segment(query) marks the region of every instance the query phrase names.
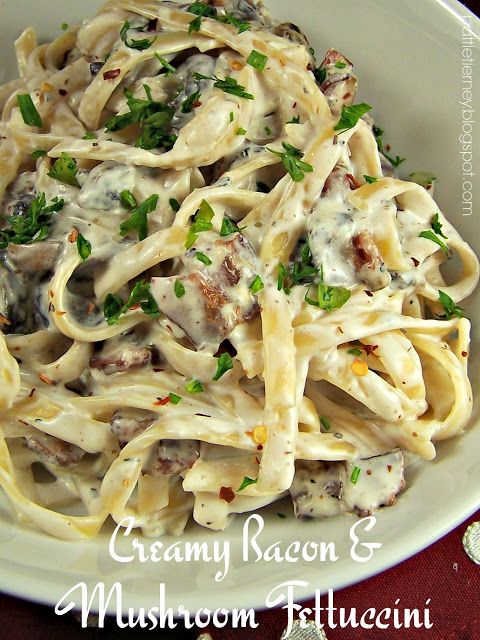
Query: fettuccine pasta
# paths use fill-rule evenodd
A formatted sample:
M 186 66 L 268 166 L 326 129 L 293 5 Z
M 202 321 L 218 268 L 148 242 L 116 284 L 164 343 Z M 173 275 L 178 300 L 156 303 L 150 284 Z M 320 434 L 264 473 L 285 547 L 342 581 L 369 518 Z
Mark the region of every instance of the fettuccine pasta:
M 393 502 L 405 485 L 405 464 L 435 458 L 435 442 L 460 434 L 469 422 L 473 398 L 467 370 L 470 324 L 458 304 L 473 292 L 478 280 L 478 260 L 432 199 L 432 178 L 399 180 L 395 168 L 402 160 L 388 156 L 367 104 L 355 102 L 357 80 L 350 60 L 331 49 L 319 65 L 305 36 L 294 25 L 274 23 L 260 2 L 233 0 L 181 4 L 149 0 L 112 0 L 79 27 L 67 27 L 53 42 L 39 45 L 34 29 L 28 27 L 15 43 L 20 77 L 0 88 L 0 382 L 0 484 L 22 520 L 67 541 L 93 538 L 109 516 L 119 523 L 130 515 L 146 535 L 181 534 L 190 517 L 204 527 L 221 531 L 235 514 L 253 511 L 291 494 L 297 518 L 354 513 L 364 515 Z M 453 255 L 461 266 L 452 278 L 442 269 Z

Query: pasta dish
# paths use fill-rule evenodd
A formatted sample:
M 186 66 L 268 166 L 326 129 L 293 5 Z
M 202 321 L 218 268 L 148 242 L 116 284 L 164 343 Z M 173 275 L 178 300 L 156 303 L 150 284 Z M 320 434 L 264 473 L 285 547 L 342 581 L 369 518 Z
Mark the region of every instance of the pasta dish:
M 28 27 L 15 42 L 19 77 L 0 88 L 0 484 L 21 519 L 56 537 L 69 540 L 93 538 L 110 516 L 118 523 L 130 515 L 146 536 L 181 535 L 189 519 L 215 531 L 225 528 L 233 514 L 251 512 L 290 495 L 298 518 L 370 513 L 393 502 L 405 486 L 405 465 L 435 458 L 435 442 L 460 434 L 470 421 L 472 393 L 467 371 L 470 323 L 459 305 L 478 282 L 479 262 L 432 198 L 434 177 L 420 172 L 403 181 L 396 176 L 403 159 L 392 156 L 368 104 L 356 100 L 357 80 L 351 60 L 332 48 L 318 60 L 306 37 L 293 23 L 274 23 L 260 1 L 218 0 L 188 4 L 148 0 L 112 0 L 78 28 L 65 24 L 54 42 L 38 45 L 35 31 Z

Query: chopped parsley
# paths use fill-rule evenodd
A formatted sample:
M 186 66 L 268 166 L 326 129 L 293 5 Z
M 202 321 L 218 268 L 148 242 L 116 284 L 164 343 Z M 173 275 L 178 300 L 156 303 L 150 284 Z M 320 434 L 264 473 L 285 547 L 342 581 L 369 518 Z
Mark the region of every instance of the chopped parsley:
M 228 216 L 224 216 L 220 232 L 220 237 L 225 237 L 230 235 L 236 232 L 240 232 L 240 230 L 234 221 L 232 221 Z
M 308 294 L 308 290 L 305 296 L 305 301 L 309 304 L 320 308 L 328 312 L 330 312 L 343 306 L 349 300 L 351 293 L 348 289 L 341 287 L 330 286 L 323 283 L 323 268 L 320 272 L 320 281 L 317 288 L 317 300 L 311 299 Z
M 364 102 L 356 105 L 343 106 L 342 109 L 339 121 L 334 128 L 334 131 L 338 133 L 343 133 L 355 126 L 363 115 L 372 109 L 372 107 Z
M 286 122 L 286 124 L 300 124 L 300 116 L 293 116 L 291 120 Z
M 68 23 L 63 22 L 60 26 L 63 31 L 67 31 L 69 28 L 69 27 Z
M 26 125 L 38 127 L 43 127 L 43 123 L 42 119 L 35 106 L 30 95 L 31 94 L 17 94 L 17 103 L 21 113 L 23 120 Z
M 212 221 L 215 213 L 207 201 L 203 199 L 191 225 L 187 237 L 185 245 L 186 249 L 190 249 L 196 241 L 200 232 L 211 230 L 213 226 Z
M 258 71 L 262 72 L 264 69 L 268 59 L 268 57 L 254 49 L 253 49 L 247 59 L 247 63 Z
M 83 261 L 87 260 L 90 255 L 92 250 L 91 244 L 82 234 L 78 234 L 76 243 L 79 256 L 80 256 Z
M 252 294 L 254 295 L 258 293 L 264 289 L 264 284 L 260 276 L 256 275 L 254 279 L 250 285 L 249 288 Z
M 316 68 L 313 72 L 316 80 L 319 85 L 323 84 L 326 79 L 327 75 L 326 69 L 323 67 L 318 67 L 320 68 Z
M 287 517 L 286 514 L 279 512 L 276 513 L 277 517 L 281 519 L 285 519 Z
M 168 396 L 168 397 L 170 400 L 174 405 L 178 405 L 182 399 L 182 397 L 173 393 L 169 393 Z
M 107 322 L 110 325 L 118 324 L 121 315 L 126 314 L 131 308 L 140 306 L 144 313 L 153 317 L 160 317 L 160 311 L 153 297 L 150 292 L 150 284 L 142 280 L 136 283 L 130 294 L 128 299 L 125 304 L 118 295 L 109 293 L 106 297 L 104 304 L 104 315 Z
M 329 431 L 331 429 L 331 425 L 330 421 L 326 418 L 322 416 L 321 418 L 320 416 L 320 422 L 323 427 L 326 431 Z
M 181 109 L 182 113 L 188 113 L 192 112 L 193 108 L 198 105 L 201 94 L 199 91 L 197 91 L 184 100 L 182 104 Z
M 135 231 L 137 234 L 140 241 L 145 239 L 148 235 L 148 224 L 147 215 L 155 210 L 158 202 L 158 195 L 153 194 L 141 204 L 131 209 L 131 216 L 124 222 L 120 226 L 120 236 L 126 236 L 131 231 Z
M 155 53 L 155 56 L 162 66 L 166 71 L 165 75 L 168 76 L 173 74 L 176 72 L 176 68 L 172 65 L 165 59 L 162 57 L 157 53 Z
M 188 7 L 188 12 L 198 16 L 189 23 L 188 33 L 197 32 L 200 30 L 202 17 L 207 17 L 214 18 L 217 16 L 217 12 L 215 8 L 203 2 L 197 1 Z
M 84 140 L 95 140 L 96 138 L 96 137 L 93 133 L 89 132 L 88 132 L 81 138 Z
M 361 472 L 361 468 L 357 466 L 355 466 L 352 471 L 350 478 L 350 482 L 353 484 L 357 484 Z
M 238 35 L 250 29 L 251 25 L 247 22 L 244 22 L 236 18 L 232 14 L 226 13 L 222 16 L 218 16 L 214 19 L 222 23 L 234 25 L 238 30 Z
M 437 212 L 433 217 L 431 222 L 431 226 L 434 232 L 445 239 L 449 239 L 444 234 L 442 230 L 442 226 L 443 226 L 439 219 L 439 215 Z
M 129 21 L 125 21 L 123 25 L 120 32 L 120 36 L 125 45 L 129 48 L 137 50 L 145 50 L 151 47 L 151 45 L 156 41 L 156 35 L 151 39 L 146 38 L 138 40 L 128 40 L 128 31 L 130 30 L 131 26 Z M 143 28 L 136 28 L 135 30 L 139 32 L 143 31 Z
M 283 290 L 288 295 L 291 291 L 290 287 L 286 285 L 286 281 L 288 277 L 288 271 L 282 263 L 279 263 L 278 267 L 277 276 L 277 288 L 279 291 Z
M 192 394 L 197 393 L 204 392 L 205 389 L 203 384 L 198 380 L 194 378 L 187 383 L 186 382 L 185 388 L 187 392 Z
M 379 180 L 377 179 L 379 178 L 366 175 L 363 176 L 363 177 L 366 183 L 371 184 L 375 183 Z
M 265 132 L 268 135 L 266 136 L 270 136 L 272 135 L 272 131 L 270 127 L 269 126 L 265 126 L 264 128 Z
M 426 188 L 430 187 L 436 179 L 434 175 L 428 172 L 412 172 L 409 176 L 412 181 Z
M 354 356 L 358 357 L 362 355 L 362 351 L 360 349 L 356 348 L 350 348 L 352 349 L 348 349 L 347 353 Z
M 432 231 L 428 230 L 429 231 L 422 231 L 419 235 L 419 237 L 429 240 L 437 244 L 441 249 L 445 255 L 449 256 L 449 250 L 446 244 Z
M 394 158 L 388 155 L 385 150 L 382 137 L 384 134 L 384 130 L 374 125 L 372 130 L 376 140 L 378 149 L 381 154 L 391 163 L 393 167 L 398 168 L 407 158 L 402 158 L 398 155 Z
M 196 259 L 204 264 L 208 266 L 212 264 L 212 260 L 206 255 L 204 253 L 200 252 L 197 251 L 195 255 Z
M 181 280 L 177 279 L 174 284 L 174 290 L 175 296 L 179 299 L 185 295 L 185 288 Z
M 226 93 L 242 98 L 253 100 L 255 96 L 245 91 L 245 87 L 239 84 L 234 78 L 227 76 L 223 79 L 218 78 L 216 75 L 211 76 L 207 76 L 197 72 L 192 75 L 197 79 L 202 80 L 214 80 L 214 87 L 222 90 Z
M 139 124 L 142 130 L 142 134 L 136 141 L 135 146 L 148 150 L 159 147 L 163 147 L 167 150 L 171 149 L 176 140 L 176 136 L 167 132 L 174 114 L 174 109 L 166 104 L 152 100 L 150 86 L 143 84 L 147 99 L 135 98 L 132 90 L 124 89 L 129 112 L 114 116 L 105 123 L 105 132 L 114 132 L 122 130 L 133 124 Z
M 283 290 L 289 296 L 292 285 L 308 284 L 312 284 L 319 272 L 318 268 L 314 266 L 310 249 L 308 243 L 305 243 L 300 254 L 300 260 L 296 260 L 288 269 L 281 263 L 279 263 L 277 273 L 277 290 Z
M 122 206 L 126 209 L 131 211 L 138 206 L 136 200 L 131 191 L 127 190 L 123 190 L 120 194 L 120 199 Z
M 217 360 L 217 369 L 212 381 L 217 381 L 229 370 L 233 369 L 233 362 L 231 356 L 225 351 Z
M 41 157 L 43 157 L 47 155 L 47 153 L 45 150 L 41 149 L 37 149 L 31 153 L 31 157 L 36 160 L 37 159 Z
M 64 200 L 55 197 L 47 207 L 45 193 L 42 192 L 37 194 L 24 215 L 7 216 L 6 221 L 10 226 L 0 229 L 0 249 L 4 249 L 10 244 L 30 244 L 42 241 L 47 237 L 48 229 L 51 222 L 52 215 L 62 209 L 64 205 Z
M 245 129 L 241 127 L 240 127 L 235 131 L 236 135 L 240 135 L 242 136 L 247 134 L 245 133 L 247 133 Z
M 450 296 L 449 296 L 443 291 L 439 290 L 439 302 L 443 307 L 445 312 L 446 313 L 438 317 L 442 319 L 449 320 L 455 316 L 459 318 L 464 317 L 464 313 L 463 309 L 457 306 Z
M 288 143 L 283 142 L 282 145 L 285 151 L 283 152 L 274 150 L 268 147 L 267 148 L 270 152 L 281 157 L 283 165 L 291 177 L 293 181 L 298 182 L 303 181 L 305 174 L 313 171 L 313 167 L 309 164 L 301 160 L 304 154 L 298 149 Z
M 337 61 L 335 64 L 335 67 L 340 69 L 344 69 L 346 67 L 346 63 L 341 61 Z
M 253 479 L 249 477 L 245 476 L 240 486 L 237 490 L 237 492 L 243 491 L 243 490 L 249 486 L 257 483 L 257 479 Z
M 52 178 L 69 186 L 80 187 L 76 177 L 78 171 L 78 167 L 76 161 L 66 153 L 62 152 L 60 158 L 57 159 L 50 170 L 47 175 Z
M 169 201 L 170 206 L 175 213 L 177 213 L 180 209 L 180 204 L 177 199 L 173 198 L 170 198 Z

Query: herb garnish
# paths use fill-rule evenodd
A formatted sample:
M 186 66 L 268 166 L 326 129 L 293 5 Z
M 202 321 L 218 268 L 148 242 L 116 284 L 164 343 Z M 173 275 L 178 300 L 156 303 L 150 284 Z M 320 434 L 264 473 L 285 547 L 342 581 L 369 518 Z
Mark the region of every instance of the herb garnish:
M 372 130 L 376 140 L 379 152 L 383 154 L 386 159 L 391 163 L 393 167 L 397 168 L 407 159 L 399 157 L 397 154 L 395 158 L 393 158 L 386 153 L 383 142 L 382 137 L 384 133 L 384 130 L 374 125 Z
M 193 379 L 186 383 L 185 388 L 186 389 L 188 393 L 194 394 L 195 393 L 199 393 L 205 391 L 204 386 L 200 381 L 196 379 Z
M 224 216 L 220 232 L 220 237 L 225 237 L 232 234 L 236 232 L 240 232 L 240 230 L 234 221 L 232 221 L 228 216 Z
M 214 80 L 214 87 L 222 90 L 226 93 L 239 97 L 252 100 L 255 99 L 253 95 L 245 91 L 245 87 L 239 84 L 234 78 L 227 76 L 223 79 L 218 78 L 216 75 L 208 76 L 195 72 L 193 75 L 194 78 L 200 80 Z
M 217 360 L 217 369 L 212 381 L 217 381 L 229 370 L 233 369 L 233 362 L 231 356 L 225 351 Z
M 357 466 L 355 466 L 352 471 L 350 478 L 350 482 L 353 484 L 357 484 L 361 472 L 361 468 Z
M 253 49 L 247 59 L 247 63 L 258 71 L 262 72 L 264 69 L 268 59 L 268 57 L 254 49 Z
M 8 216 L 6 220 L 10 226 L 0 230 L 0 249 L 4 249 L 10 244 L 29 244 L 42 241 L 47 237 L 48 227 L 51 222 L 52 214 L 61 210 L 64 205 L 64 199 L 53 198 L 49 206 L 46 205 L 46 200 L 45 193 L 41 192 L 35 197 L 28 209 L 25 215 L 17 216 Z
M 144 313 L 153 317 L 157 317 L 161 314 L 159 308 L 150 292 L 150 284 L 143 281 L 138 281 L 135 285 L 130 294 L 130 295 L 125 305 L 118 295 L 109 293 L 106 297 L 104 304 L 104 315 L 106 320 L 109 325 L 113 325 L 118 323 L 121 315 L 125 314 L 133 307 L 140 306 Z
M 200 30 L 202 17 L 216 18 L 217 12 L 215 8 L 203 2 L 197 1 L 188 7 L 188 12 L 198 16 L 189 23 L 188 33 L 197 32 Z
M 434 232 L 445 239 L 448 239 L 448 237 L 444 235 L 444 234 L 442 230 L 442 224 L 439 220 L 439 215 L 437 212 L 433 217 L 431 222 L 431 226 Z
M 445 311 L 445 315 L 437 316 L 442 319 L 449 320 L 454 316 L 459 318 L 463 318 L 464 314 L 463 309 L 457 306 L 450 296 L 448 296 L 444 291 L 439 290 L 439 302 L 443 307 Z
M 428 230 L 429 231 L 422 231 L 419 235 L 419 237 L 430 240 L 438 245 L 444 253 L 445 255 L 449 256 L 449 250 L 446 244 L 432 231 Z
M 251 25 L 247 22 L 243 22 L 236 18 L 232 14 L 226 13 L 224 15 L 218 16 L 215 19 L 221 23 L 230 24 L 238 28 L 238 34 L 240 34 L 250 29 L 251 29 Z
M 156 35 L 151 39 L 147 38 L 138 40 L 128 40 L 127 34 L 131 27 L 130 22 L 125 21 L 120 32 L 120 36 L 125 45 L 129 48 L 139 50 L 145 50 L 149 48 L 156 41 Z M 139 32 L 143 32 L 143 28 L 136 28 L 135 30 Z
M 362 176 L 367 184 L 372 184 L 377 182 L 379 178 L 366 175 Z
M 410 179 L 414 182 L 425 188 L 430 187 L 437 178 L 431 173 L 427 172 L 414 172 L 409 175 Z
M 43 127 L 43 123 L 42 119 L 35 106 L 30 95 L 31 94 L 17 94 L 17 103 L 19 107 L 24 123 L 30 126 Z
M 87 260 L 90 255 L 92 250 L 91 244 L 82 234 L 78 234 L 76 243 L 79 256 L 80 256 L 83 261 Z
M 198 105 L 201 94 L 199 91 L 197 91 L 184 100 L 181 107 L 181 113 L 188 113 L 192 112 L 193 108 Z
M 309 164 L 301 160 L 304 154 L 298 149 L 288 143 L 283 142 L 282 145 L 285 150 L 284 152 L 279 151 L 266 147 L 269 151 L 281 157 L 283 165 L 290 175 L 293 181 L 298 182 L 303 181 L 305 174 L 313 171 L 313 167 Z
M 339 121 L 333 130 L 338 133 L 343 133 L 355 126 L 363 115 L 372 109 L 372 107 L 364 102 L 356 105 L 343 106 L 342 109 Z
M 155 101 L 152 98 L 150 87 L 147 85 L 143 85 L 147 98 L 146 100 L 135 98 L 133 93 L 130 89 L 125 89 L 125 94 L 130 111 L 113 117 L 105 123 L 105 128 L 106 132 L 113 132 L 121 130 L 133 124 L 139 124 L 142 128 L 142 134 L 136 141 L 136 146 L 147 150 L 160 147 L 164 147 L 167 150 L 171 149 L 176 140 L 176 136 L 172 134 L 168 134 L 167 129 L 170 124 L 174 114 L 174 109 L 163 103 Z
M 351 293 L 348 289 L 341 287 L 330 286 L 323 283 L 323 268 L 320 271 L 320 280 L 317 289 L 317 300 L 311 299 L 308 294 L 308 290 L 305 296 L 305 301 L 309 304 L 320 308 L 328 312 L 330 312 L 343 306 L 349 300 Z
M 147 215 L 155 210 L 158 202 L 158 195 L 153 194 L 141 204 L 131 209 L 131 216 L 124 222 L 120 226 L 120 236 L 126 236 L 131 231 L 137 232 L 138 238 L 140 241 L 145 239 L 148 234 L 148 224 Z
M 237 492 L 243 491 L 244 489 L 253 484 L 256 484 L 258 480 L 257 479 L 253 479 L 249 477 L 245 476 L 240 486 L 237 490 Z
M 47 155 L 47 153 L 45 150 L 41 149 L 37 149 L 31 153 L 31 157 L 36 160 L 37 159 L 41 157 L 43 157 Z
M 323 427 L 326 431 L 329 431 L 331 428 L 331 424 L 329 420 L 325 417 L 321 416 L 323 417 L 320 417 L 320 422 Z
M 291 120 L 286 122 L 286 124 L 300 124 L 300 116 L 293 116 Z
M 165 75 L 168 76 L 173 74 L 176 72 L 176 68 L 171 65 L 167 60 L 162 57 L 157 53 L 154 54 L 158 61 L 161 63 L 162 67 L 166 69 L 166 71 Z
M 245 129 L 241 127 L 240 127 L 236 130 L 235 134 L 237 135 L 241 135 L 243 136 L 247 133 Z
M 212 264 L 212 260 L 205 254 L 197 251 L 195 255 L 196 259 L 204 264 L 208 266 Z
M 180 209 L 180 203 L 174 198 L 170 198 L 169 201 L 170 206 L 175 213 L 177 213 Z
M 362 355 L 362 351 L 360 349 L 356 348 L 351 348 L 353 349 L 348 349 L 347 353 L 354 356 L 358 357 Z
M 77 163 L 72 157 L 67 154 L 62 152 L 60 158 L 57 159 L 50 170 L 47 175 L 52 178 L 69 186 L 80 187 L 76 177 L 78 170 Z
M 193 221 L 188 233 L 185 245 L 186 249 L 190 249 L 197 239 L 200 232 L 211 230 L 213 226 L 212 221 L 215 213 L 207 201 L 203 199 Z
M 174 290 L 175 296 L 179 299 L 185 295 L 185 288 L 181 280 L 177 279 L 174 284 Z
M 323 84 L 326 79 L 327 73 L 325 68 L 323 67 L 318 67 L 320 68 L 316 68 L 313 72 L 316 80 L 319 85 Z
M 264 289 L 264 284 L 260 276 L 256 275 L 254 279 L 250 285 L 249 288 L 252 294 L 254 295 L 258 293 Z
M 123 190 L 120 194 L 120 200 L 123 207 L 128 210 L 132 210 L 137 207 L 137 202 L 134 196 L 131 191 L 127 190 Z
M 169 393 L 168 396 L 170 400 L 174 405 L 178 405 L 182 399 L 182 397 L 177 395 L 173 393 Z

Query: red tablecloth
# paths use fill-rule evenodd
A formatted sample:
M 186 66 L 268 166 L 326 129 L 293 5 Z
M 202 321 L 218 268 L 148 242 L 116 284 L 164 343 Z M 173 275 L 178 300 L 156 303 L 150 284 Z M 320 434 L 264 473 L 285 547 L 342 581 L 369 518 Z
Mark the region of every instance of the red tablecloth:
M 453 532 L 418 555 L 383 573 L 360 584 L 335 593 L 335 606 L 348 609 L 355 607 L 361 612 L 370 607 L 381 609 L 392 606 L 396 598 L 400 599 L 399 607 L 420 608 L 431 597 L 430 613 L 433 626 L 431 630 L 419 629 L 386 630 L 344 629 L 327 630 L 328 640 L 480 640 L 480 566 L 473 563 L 464 552 L 462 545 L 462 537 L 468 523 L 480 519 L 480 510 L 475 515 Z M 145 634 L 162 639 L 172 638 L 176 640 L 193 639 L 199 634 L 194 632 L 172 634 L 163 631 L 119 630 L 114 624 L 102 630 L 81 629 L 79 623 L 72 617 L 57 617 L 50 608 L 32 604 L 0 594 L 0 634 L 7 640 L 53 640 L 99 638 L 104 640 L 126 634 L 135 637 Z M 214 640 L 279 640 L 282 631 L 286 625 L 286 615 L 278 610 L 258 614 L 257 621 L 261 623 L 257 630 L 210 630 Z

